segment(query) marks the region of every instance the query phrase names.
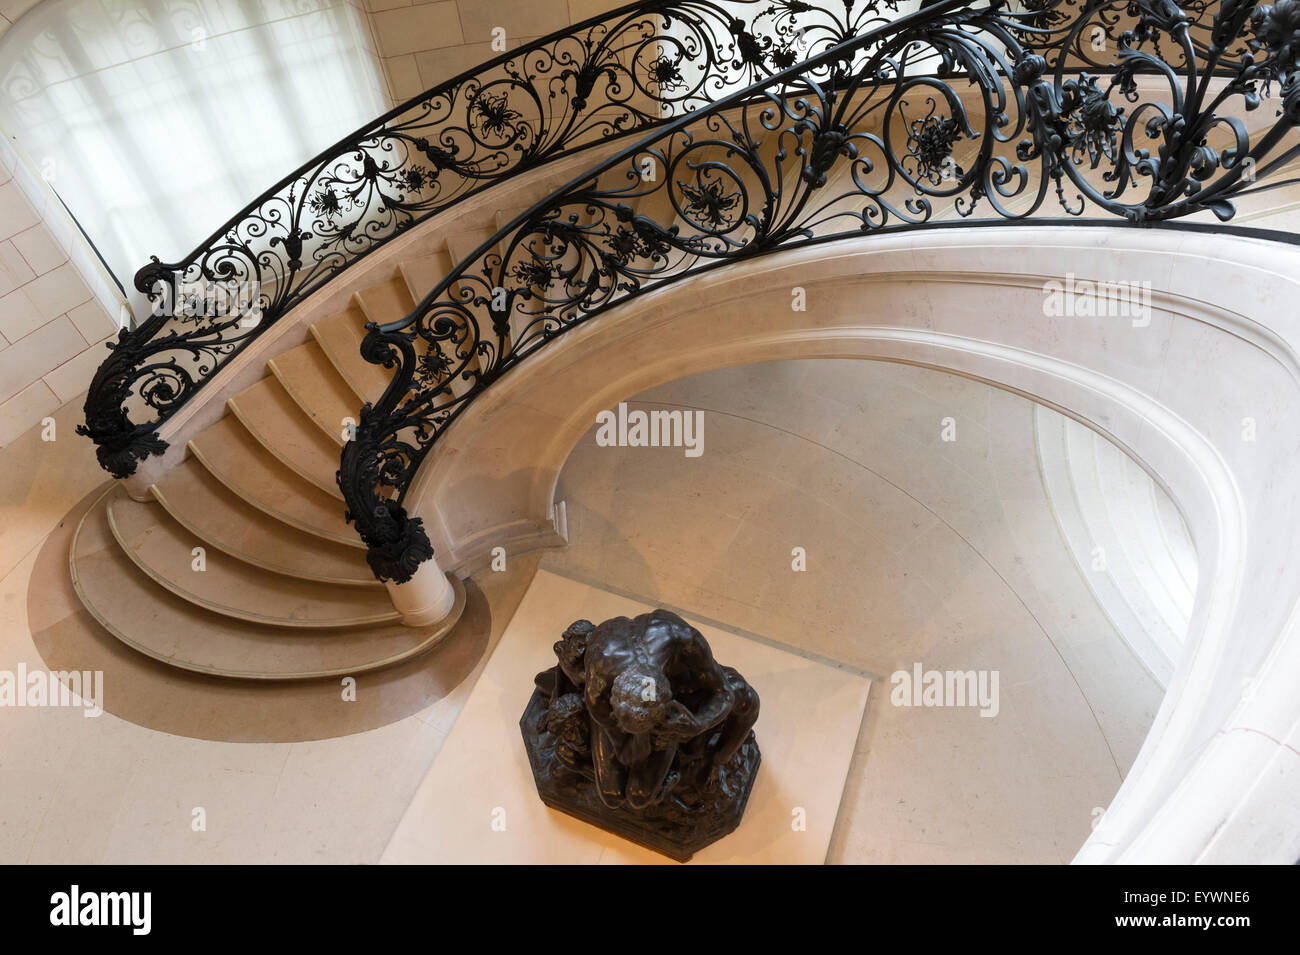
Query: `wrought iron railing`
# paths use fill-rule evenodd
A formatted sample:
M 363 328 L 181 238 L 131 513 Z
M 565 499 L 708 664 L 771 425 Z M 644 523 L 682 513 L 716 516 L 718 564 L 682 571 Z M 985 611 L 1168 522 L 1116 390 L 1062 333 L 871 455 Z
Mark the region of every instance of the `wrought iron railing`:
M 179 263 L 154 260 L 135 275 L 135 287 L 152 302 L 152 314 L 133 331 L 123 331 L 91 383 L 81 432 L 92 438 L 101 465 L 119 479 L 135 472 L 138 461 L 167 449 L 158 427 L 196 394 L 225 363 L 312 292 L 411 226 L 494 184 L 586 147 L 653 128 L 885 21 L 900 0 L 840 0 L 811 4 L 797 0 L 642 0 L 538 40 L 448 81 L 386 114 L 299 168 L 245 208 Z
M 419 519 L 405 512 L 404 497 L 438 437 L 483 390 L 546 343 L 623 301 L 704 270 L 812 242 L 976 220 L 1013 221 L 1038 216 L 1099 218 L 1148 225 L 1207 211 L 1226 220 L 1242 195 L 1296 181 L 1277 174 L 1300 154 L 1300 0 L 1263 5 L 1234 0 L 1181 8 L 1169 0 L 1029 0 L 1014 11 L 1001 2 L 940 0 L 668 124 L 523 213 L 461 263 L 402 321 L 371 327 L 362 349 L 367 360 L 393 369 L 393 380 L 377 404 L 363 408 L 355 437 L 343 450 L 338 482 L 378 578 L 404 582 L 433 551 Z

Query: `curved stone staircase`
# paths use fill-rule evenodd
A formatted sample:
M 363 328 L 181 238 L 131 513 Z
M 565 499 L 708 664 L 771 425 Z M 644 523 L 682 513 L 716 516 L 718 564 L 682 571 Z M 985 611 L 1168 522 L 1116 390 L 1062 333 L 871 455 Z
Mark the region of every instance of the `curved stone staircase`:
M 334 477 L 341 447 L 363 401 L 374 400 L 387 384 L 388 372 L 363 360 L 358 350 L 366 321 L 386 322 L 402 317 L 449 269 L 452 255 L 472 250 L 482 235 L 449 236 L 437 251 L 403 260 L 392 280 L 357 292 L 350 307 L 311 326 L 311 338 L 268 359 L 266 376 L 227 400 L 225 416 L 189 440 L 185 460 L 148 489 L 153 500 L 133 501 L 122 485 L 113 485 L 87 513 L 73 539 L 70 561 L 75 589 L 92 615 L 114 636 L 142 653 L 182 669 L 220 676 L 262 680 L 308 679 L 367 671 L 402 661 L 433 647 L 451 628 L 404 626 L 385 589 L 366 565 L 364 545 L 344 519 L 344 505 Z M 464 587 L 457 587 L 457 601 L 463 606 Z
M 401 261 L 390 280 L 356 291 L 348 308 L 311 325 L 309 339 L 266 360 L 266 376 L 227 400 L 225 416 L 189 440 L 186 459 L 149 488 L 152 501 L 135 501 L 117 484 L 88 511 L 72 542 L 71 569 L 77 592 L 94 617 L 114 636 L 144 654 L 182 669 L 220 676 L 259 680 L 309 679 L 364 672 L 405 660 L 436 645 L 451 628 L 404 626 L 385 589 L 366 565 L 364 546 L 344 518 L 345 507 L 335 479 L 341 449 L 363 403 L 376 400 L 387 385 L 390 371 L 365 361 L 359 352 L 366 324 L 399 320 L 459 262 L 464 262 L 522 209 L 501 209 L 479 228 L 432 236 L 419 252 Z M 1266 228 L 1292 216 L 1296 189 L 1255 197 L 1248 208 L 1252 225 Z M 668 209 L 639 207 L 637 211 L 663 222 Z M 960 219 L 953 209 L 936 213 L 936 221 Z M 647 200 L 662 204 L 662 192 Z
M 225 400 L 225 415 L 187 441 L 185 458 L 148 487 L 146 500 L 134 500 L 120 483 L 107 490 L 88 512 L 74 536 L 69 560 L 76 590 L 92 615 L 115 637 L 150 657 L 189 671 L 252 680 L 307 679 L 368 671 L 405 660 L 432 647 L 447 635 L 451 626 L 409 627 L 367 564 L 365 546 L 345 518 L 345 504 L 336 479 L 341 451 L 364 403 L 377 401 L 393 373 L 360 356 L 367 323 L 396 323 L 458 266 L 475 269 L 489 241 L 525 209 L 509 207 L 510 181 L 492 187 L 504 200 L 486 217 L 453 213 L 450 231 L 443 216 L 418 229 L 412 251 L 392 268 L 386 281 L 357 289 L 347 307 L 310 325 L 310 336 L 287 348 L 264 347 L 265 376 Z M 845 196 L 827 206 L 815 234 L 841 232 L 862 201 L 852 185 L 854 166 L 840 161 L 818 195 Z M 1294 225 L 1299 188 L 1249 196 L 1240 212 L 1253 227 L 1282 228 Z M 632 211 L 687 235 L 701 231 L 672 208 L 666 189 L 653 191 Z M 773 170 L 793 146 L 775 136 L 761 144 L 761 162 Z M 956 142 L 950 156 L 959 166 L 974 162 L 981 145 L 969 139 Z M 880 197 L 901 208 L 909 199 L 909 187 L 901 180 Z M 1029 211 L 1035 197 L 1030 190 L 1003 205 L 1009 215 Z M 726 165 L 732 154 L 721 144 L 698 158 Z M 932 221 L 963 222 L 955 206 L 937 209 Z M 466 377 L 444 382 L 455 396 L 472 387 Z M 430 368 L 454 366 L 451 355 L 428 355 Z M 804 168 L 796 161 L 783 166 L 782 175 L 797 179 Z M 455 620 L 464 604 L 464 589 L 457 582 Z M 1102 188 L 1104 167 L 1087 174 Z
M 193 672 L 251 680 L 300 680 L 359 673 L 398 663 L 434 647 L 452 628 L 404 626 L 387 592 L 366 564 L 364 544 L 344 518 L 345 506 L 335 478 L 341 451 L 363 403 L 378 399 L 392 373 L 360 356 L 366 323 L 388 323 L 407 316 L 421 298 L 525 208 L 498 208 L 480 227 L 447 233 L 430 223 L 428 240 L 396 265 L 390 280 L 356 290 L 347 308 L 312 324 L 308 340 L 266 359 L 266 376 L 226 400 L 225 415 L 189 440 L 184 460 L 147 489 L 152 500 L 133 501 L 122 484 L 113 485 L 87 512 L 73 539 L 69 563 L 76 592 L 95 619 L 119 640 L 154 659 Z M 674 218 L 657 192 L 637 211 L 661 221 Z M 455 621 L 465 600 L 463 585 L 454 580 L 458 604 L 450 616 Z M 509 196 L 510 183 L 494 187 Z M 453 392 L 469 385 L 453 380 Z
M 368 672 L 416 657 L 448 637 L 452 626 L 405 626 L 389 589 L 374 579 L 362 543 L 344 517 L 345 504 L 335 479 L 341 452 L 362 404 L 376 401 L 389 383 L 391 372 L 360 357 L 367 324 L 397 322 L 456 268 L 482 272 L 482 259 L 493 238 L 518 216 L 521 196 L 508 181 L 489 190 L 477 213 L 458 210 L 411 231 L 409 243 L 363 280 L 336 278 L 336 302 L 355 289 L 347 306 L 307 326 L 305 316 L 281 345 L 262 340 L 249 353 L 257 367 L 241 369 L 235 394 L 214 387 L 198 397 L 206 428 L 175 442 L 186 454 L 152 481 L 112 485 L 89 510 L 74 534 L 69 555 L 73 584 L 89 612 L 112 636 L 144 655 L 186 671 L 244 681 L 299 681 Z M 1125 786 L 1130 800 L 1106 811 L 1113 826 L 1136 833 L 1145 807 L 1156 802 L 1156 779 L 1183 780 L 1183 749 L 1202 729 L 1184 722 L 1155 736 L 1154 757 Z M 1300 183 L 1242 197 L 1233 225 L 1295 232 L 1300 221 Z M 460 470 L 427 494 L 424 514 L 457 512 L 442 494 L 454 486 L 483 486 L 486 460 L 494 465 L 510 442 L 494 427 L 479 428 L 495 442 L 475 458 L 462 453 Z M 1030 295 L 1012 299 L 1026 327 L 1037 321 L 1037 282 L 1058 277 L 1057 266 L 1101 243 L 1080 237 L 1077 251 L 1069 240 L 1058 240 L 1063 257 L 1036 259 L 1017 278 Z M 700 230 L 674 211 L 663 189 L 633 210 L 686 235 Z M 657 303 L 696 319 L 701 313 L 697 280 L 687 279 Z M 813 237 L 843 231 L 833 217 L 855 212 L 861 196 L 848 196 L 828 207 Z M 950 205 L 937 209 L 931 222 L 961 226 L 982 219 L 1003 225 L 1006 219 L 988 215 L 988 199 L 970 221 Z M 684 321 L 667 349 L 707 351 L 709 337 Z M 1293 160 L 1274 176 L 1291 180 L 1300 172 L 1300 127 L 1287 133 L 1281 148 Z M 928 248 L 945 256 L 979 242 L 978 231 L 962 230 Z M 1089 842 L 1092 860 L 1112 859 L 1121 843 L 1101 829 Z M 1238 650 L 1228 656 L 1225 643 L 1204 652 L 1220 653 L 1233 679 L 1251 671 Z M 468 533 L 506 525 L 465 508 L 458 513 Z M 421 384 L 428 392 L 443 384 L 457 397 L 473 386 L 465 379 L 446 380 L 433 373 Z M 836 195 L 853 173 L 847 163 L 831 168 L 824 195 Z M 960 167 L 975 162 L 978 144 L 959 139 L 949 154 Z M 1032 191 L 1003 202 L 1004 216 L 1034 212 Z M 608 371 L 596 349 L 587 369 L 573 377 L 587 383 Z M 1104 273 L 1118 263 L 1096 256 L 1096 274 L 1083 278 L 1128 279 L 1135 276 Z M 1274 105 L 1238 119 L 1252 128 L 1267 126 Z M 881 198 L 899 208 L 910 198 L 902 182 Z M 1099 191 L 1106 189 L 1105 164 L 1082 174 Z M 880 325 L 884 307 L 867 300 L 865 291 L 861 309 Z M 1080 322 L 1077 343 L 1085 348 L 1100 331 Z M 430 369 L 455 365 L 452 354 L 426 355 Z M 726 147 L 700 153 L 701 161 L 727 163 Z M 779 145 L 765 142 L 761 159 L 766 170 L 772 166 Z M 452 437 L 441 461 L 454 461 L 463 448 Z M 1210 211 L 1187 217 L 1189 223 L 1217 225 Z M 797 282 L 802 276 L 776 261 L 773 272 Z M 737 320 L 738 339 L 751 334 L 748 312 Z M 456 583 L 455 622 L 466 600 L 464 587 Z M 560 388 L 554 407 L 580 408 Z M 518 448 L 527 446 L 520 436 L 536 422 L 531 418 L 513 432 Z M 1166 237 L 1172 254 L 1188 235 L 1169 232 Z M 892 260 L 909 276 L 913 259 L 901 254 Z M 465 567 L 473 555 L 453 554 L 450 566 Z M 1035 234 L 1025 231 L 1016 246 L 1032 249 Z M 540 506 L 528 514 L 528 529 L 541 524 Z M 513 327 L 504 346 L 516 343 L 525 329 Z M 1099 212 L 1079 197 L 1084 217 Z M 1008 336 L 1007 341 L 1038 347 L 1038 342 Z M 560 462 L 548 462 L 546 474 L 558 474 Z M 215 403 L 222 402 L 224 416 L 214 422 Z M 782 175 L 799 176 L 800 167 L 792 164 Z M 549 499 L 554 484 L 534 497 Z M 1220 745 L 1226 736 L 1221 730 L 1210 745 Z M 812 258 L 795 256 L 796 264 L 808 265 Z M 983 265 L 987 260 L 976 255 L 966 261 Z M 254 383 L 246 373 L 266 372 Z M 914 256 L 920 269 L 927 252 Z M 572 222 L 585 225 L 579 210 Z M 734 237 L 749 239 L 740 226 Z M 1196 253 L 1208 259 L 1203 242 Z

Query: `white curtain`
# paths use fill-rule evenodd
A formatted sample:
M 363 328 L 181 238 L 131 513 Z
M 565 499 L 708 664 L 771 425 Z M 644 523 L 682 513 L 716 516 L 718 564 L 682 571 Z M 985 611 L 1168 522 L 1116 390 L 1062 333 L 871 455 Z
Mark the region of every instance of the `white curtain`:
M 13 138 L 70 209 L 128 291 L 134 272 L 155 254 L 165 261 L 180 261 L 232 216 L 303 162 L 384 111 L 386 105 L 363 18 L 346 0 L 47 0 L 25 15 L 0 41 L 0 129 Z

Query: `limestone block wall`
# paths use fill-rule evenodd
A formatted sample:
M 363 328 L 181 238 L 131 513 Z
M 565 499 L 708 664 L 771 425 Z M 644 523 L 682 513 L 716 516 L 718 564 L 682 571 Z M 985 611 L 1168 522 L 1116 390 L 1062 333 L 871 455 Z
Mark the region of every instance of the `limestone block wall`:
M 40 158 L 22 154 L 10 141 L 7 130 L 0 130 L 0 448 L 61 406 L 81 396 L 107 352 L 103 345 L 129 319 L 120 312 L 124 298 L 59 200 L 39 176 Z M 345 0 L 372 67 L 371 74 L 376 103 L 392 99 L 377 51 L 365 0 Z M 5 34 L 18 19 L 38 5 L 38 0 L 0 0 L 0 35 Z M 118 275 L 118 280 L 129 286 L 130 275 Z
M 401 102 L 498 54 L 492 49 L 493 28 L 503 28 L 509 49 L 622 5 L 621 0 L 427 0 L 365 0 L 376 42 L 394 102 Z
M 103 343 L 118 332 L 117 316 L 109 311 L 121 296 L 94 262 L 93 255 L 55 198 L 19 167 L 17 154 L 0 137 L 0 448 L 64 404 L 82 394 L 106 353 Z

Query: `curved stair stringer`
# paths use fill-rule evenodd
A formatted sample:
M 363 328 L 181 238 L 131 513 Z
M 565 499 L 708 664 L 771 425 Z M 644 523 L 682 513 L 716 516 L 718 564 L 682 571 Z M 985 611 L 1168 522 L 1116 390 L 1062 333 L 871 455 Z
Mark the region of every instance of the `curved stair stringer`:
M 335 477 L 342 448 L 364 401 L 376 400 L 389 381 L 389 371 L 363 361 L 359 351 L 366 324 L 398 321 L 462 259 L 493 235 L 506 211 L 539 201 L 600 156 L 589 150 L 493 188 L 412 230 L 327 285 L 226 364 L 205 389 L 165 425 L 168 454 L 150 459 L 90 510 L 87 535 L 77 535 L 70 558 L 79 596 L 93 617 L 110 633 L 135 650 L 182 669 L 242 679 L 290 680 L 369 671 L 421 654 L 449 634 L 464 607 L 465 593 L 459 578 L 430 569 L 417 593 L 379 582 L 366 564 L 364 544 L 344 519 L 345 509 Z M 80 554 L 76 548 L 93 536 L 96 546 Z
M 1300 415 L 1300 333 L 1282 305 L 1300 296 L 1300 247 L 1219 233 L 1099 226 L 1031 227 L 996 226 L 866 237 L 778 253 L 646 293 L 566 333 L 493 384 L 444 433 L 418 473 L 405 503 L 409 513 L 422 518 L 443 567 L 460 573 L 483 564 L 498 545 L 512 554 L 562 536 L 554 494 L 565 459 L 600 411 L 659 383 L 728 365 L 801 358 L 857 358 L 912 363 L 971 377 L 1053 407 L 1103 434 L 1145 467 L 1181 507 L 1197 547 L 1200 576 L 1184 652 L 1143 749 L 1107 813 L 1076 857 L 1081 862 L 1293 861 L 1300 853 L 1300 835 L 1280 808 L 1300 802 L 1300 775 L 1278 775 L 1300 745 L 1300 704 L 1291 688 L 1300 660 L 1300 626 L 1291 615 L 1300 602 L 1300 568 L 1289 556 L 1300 530 L 1300 479 L 1289 456 L 1294 442 L 1243 443 L 1240 422 L 1267 412 L 1279 435 Z M 1047 316 L 1045 283 L 1069 272 L 1083 279 L 1151 282 L 1150 321 L 1137 325 L 1128 315 L 1090 320 Z M 790 288 L 807 289 L 808 311 L 790 309 Z
M 80 600 L 104 629 L 131 648 L 182 670 L 248 680 L 299 680 L 365 672 L 399 663 L 427 651 L 450 633 L 465 606 L 465 586 L 450 574 L 437 605 L 402 605 L 366 565 L 364 544 L 344 519 L 345 507 L 334 478 L 350 418 L 355 421 L 364 400 L 374 400 L 387 384 L 387 370 L 363 362 L 357 349 L 366 323 L 400 319 L 448 271 L 458 238 L 477 220 L 491 234 L 503 209 L 539 200 L 599 156 L 600 150 L 587 150 L 491 188 L 412 229 L 328 283 L 228 362 L 202 391 L 162 427 L 167 454 L 150 458 L 93 506 L 72 544 L 71 569 Z M 205 563 L 204 573 L 193 570 L 191 560 Z
M 267 375 L 267 363 L 291 349 L 313 342 L 312 325 L 351 308 L 355 296 L 367 288 L 402 279 L 402 263 L 445 250 L 448 236 L 463 232 L 477 222 L 494 228 L 498 210 L 540 201 L 589 167 L 601 161 L 623 144 L 614 141 L 596 144 L 492 186 L 421 223 L 388 242 L 314 292 L 223 365 L 201 391 L 161 425 L 157 434 L 169 445 L 165 453 L 140 460 L 136 472 L 123 482 L 134 500 L 149 500 L 149 487 L 185 459 L 187 442 L 226 415 L 226 402 Z M 390 321 L 403 316 L 389 315 L 382 320 Z

